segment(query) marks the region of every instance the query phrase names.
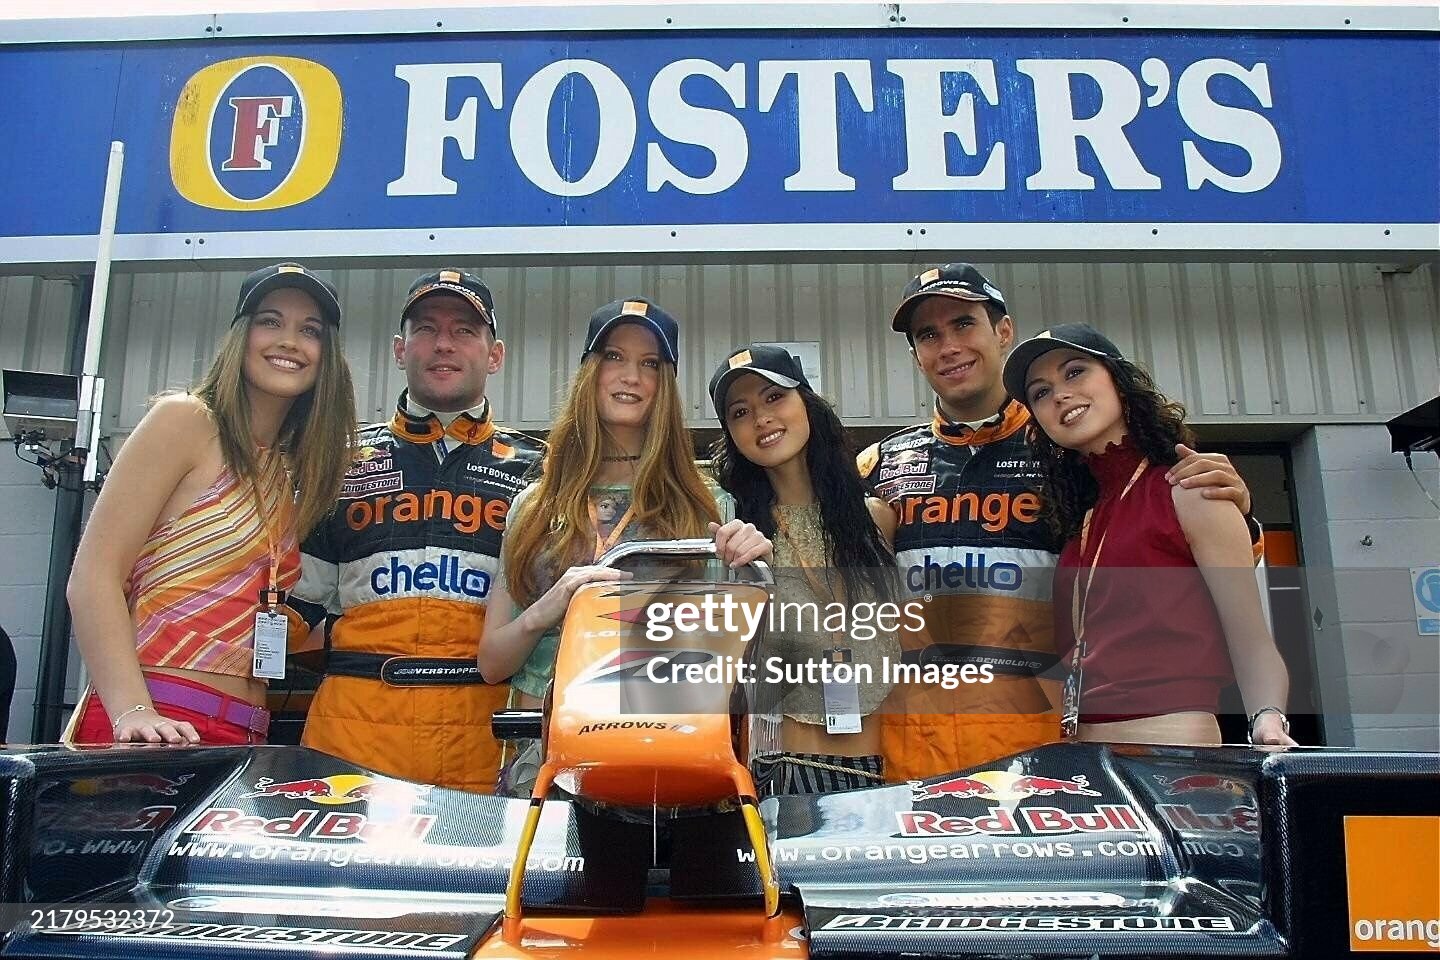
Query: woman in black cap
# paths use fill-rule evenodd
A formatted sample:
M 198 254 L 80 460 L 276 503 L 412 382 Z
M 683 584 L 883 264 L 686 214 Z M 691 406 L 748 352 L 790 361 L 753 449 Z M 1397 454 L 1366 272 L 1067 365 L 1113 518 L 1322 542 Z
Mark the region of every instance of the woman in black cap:
M 1015 347 L 1003 369 L 1007 392 L 1030 408 L 1035 422 L 1028 437 L 1042 471 L 1044 512 L 1065 543 L 1056 573 L 1054 600 L 1057 647 L 1070 666 L 1063 717 L 1066 734 L 1088 740 L 1204 744 L 1220 743 L 1217 713 L 1221 690 L 1237 679 L 1248 714 L 1251 743 L 1292 745 L 1284 712 L 1289 680 L 1261 609 L 1247 525 L 1233 504 L 1169 483 L 1165 474 L 1178 461 L 1177 445 L 1193 445 L 1182 407 L 1159 393 L 1149 375 L 1124 357 L 1112 342 L 1088 325 L 1064 323 Z
M 677 378 L 678 324 L 663 308 L 641 297 L 609 303 L 592 314 L 579 368 L 550 434 L 541 477 L 517 496 L 509 512 L 502 556 L 504 575 L 492 592 L 477 661 L 487 682 L 510 680 L 519 706 L 539 706 L 553 674 L 561 624 L 572 594 L 584 584 L 625 577 L 616 569 L 596 566 L 594 561 L 616 544 L 632 540 L 714 536 L 719 557 L 734 567 L 769 554 L 771 544 L 752 525 L 736 519 L 729 499 L 703 479 L 694 462 L 692 442 L 684 424 Z M 501 793 L 527 794 L 539 762 L 537 745 L 527 743 L 502 772 Z
M 783 716 L 777 750 L 756 759 L 756 783 L 765 794 L 819 793 L 873 786 L 883 783 L 879 717 L 874 714 L 891 689 L 886 665 L 900 657 L 897 637 L 856 620 L 834 634 L 824 629 L 824 617 L 856 611 L 892 597 L 894 513 L 881 500 L 867 495 L 841 422 L 830 404 L 811 389 L 798 360 L 780 346 L 753 343 L 735 351 L 720 364 L 710 382 L 710 395 L 724 430 L 713 451 L 716 479 L 736 499 L 738 515 L 774 540 L 778 603 L 812 605 L 823 617 L 775 623 L 757 658 L 762 665 L 779 660 L 777 668 L 763 668 L 759 676 L 772 678 L 760 688 L 775 695 L 774 712 Z M 828 684 L 821 664 L 850 663 L 851 671 L 831 670 Z
M 339 343 L 340 306 L 334 288 L 296 263 L 258 269 L 243 281 L 230 330 L 208 372 L 190 391 L 160 397 L 129 436 L 109 472 L 78 550 L 68 590 L 76 638 L 92 680 L 65 738 L 75 742 L 230 743 L 264 742 L 268 726 L 264 679 L 283 672 L 286 633 L 282 602 L 299 575 L 298 541 L 334 506 L 349 462 L 356 418 L 351 377 Z

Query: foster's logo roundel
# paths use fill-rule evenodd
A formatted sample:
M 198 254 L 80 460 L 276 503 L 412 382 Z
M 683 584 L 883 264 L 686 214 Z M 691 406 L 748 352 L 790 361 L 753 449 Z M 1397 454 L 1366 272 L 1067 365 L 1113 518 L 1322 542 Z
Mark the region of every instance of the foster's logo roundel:
M 212 209 L 242 211 L 274 210 L 302 203 L 321 193 L 332 177 L 338 162 L 342 125 L 342 97 L 337 79 L 326 67 L 312 61 L 290 57 L 245 57 L 215 63 L 192 75 L 177 99 L 170 146 L 171 177 L 178 194 L 193 203 Z

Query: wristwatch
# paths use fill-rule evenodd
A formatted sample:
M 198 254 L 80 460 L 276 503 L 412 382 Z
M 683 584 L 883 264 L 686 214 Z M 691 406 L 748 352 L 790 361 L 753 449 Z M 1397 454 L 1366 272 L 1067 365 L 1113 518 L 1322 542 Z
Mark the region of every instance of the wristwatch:
M 1254 742 L 1254 731 L 1256 723 L 1264 714 L 1271 713 L 1278 715 L 1282 724 L 1282 731 L 1288 735 L 1290 728 L 1290 722 L 1282 709 L 1271 704 L 1258 709 L 1253 713 L 1249 715 L 1247 727 L 1247 739 L 1253 746 Z
M 1252 547 L 1262 543 L 1264 534 L 1263 527 L 1253 513 L 1246 513 L 1244 518 L 1251 540 Z

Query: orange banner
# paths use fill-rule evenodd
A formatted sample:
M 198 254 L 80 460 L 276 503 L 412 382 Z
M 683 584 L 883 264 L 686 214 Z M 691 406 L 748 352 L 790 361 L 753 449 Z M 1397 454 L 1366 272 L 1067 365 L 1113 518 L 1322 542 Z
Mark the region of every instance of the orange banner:
M 1440 954 L 1440 817 L 1406 816 L 1345 816 L 1344 821 L 1345 853 L 1350 946 L 1353 952 L 1431 951 Z

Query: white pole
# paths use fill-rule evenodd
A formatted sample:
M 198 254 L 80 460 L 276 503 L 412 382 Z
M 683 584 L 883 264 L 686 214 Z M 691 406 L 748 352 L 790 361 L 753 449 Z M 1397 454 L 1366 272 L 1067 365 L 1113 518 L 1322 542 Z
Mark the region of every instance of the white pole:
M 98 446 L 103 404 L 104 383 L 98 376 L 103 334 L 124 155 L 124 144 L 114 140 L 110 146 L 106 183 L 103 198 L 95 270 L 91 293 L 77 415 L 77 426 L 74 448 L 75 452 L 88 451 L 84 467 L 84 482 L 93 483 L 97 477 L 98 457 L 95 452 Z
M 120 186 L 124 156 L 124 144 L 118 140 L 110 144 L 109 162 L 101 215 L 98 249 L 88 322 L 86 345 L 82 373 L 93 376 L 98 373 L 105 312 L 111 268 L 112 250 L 116 225 Z

